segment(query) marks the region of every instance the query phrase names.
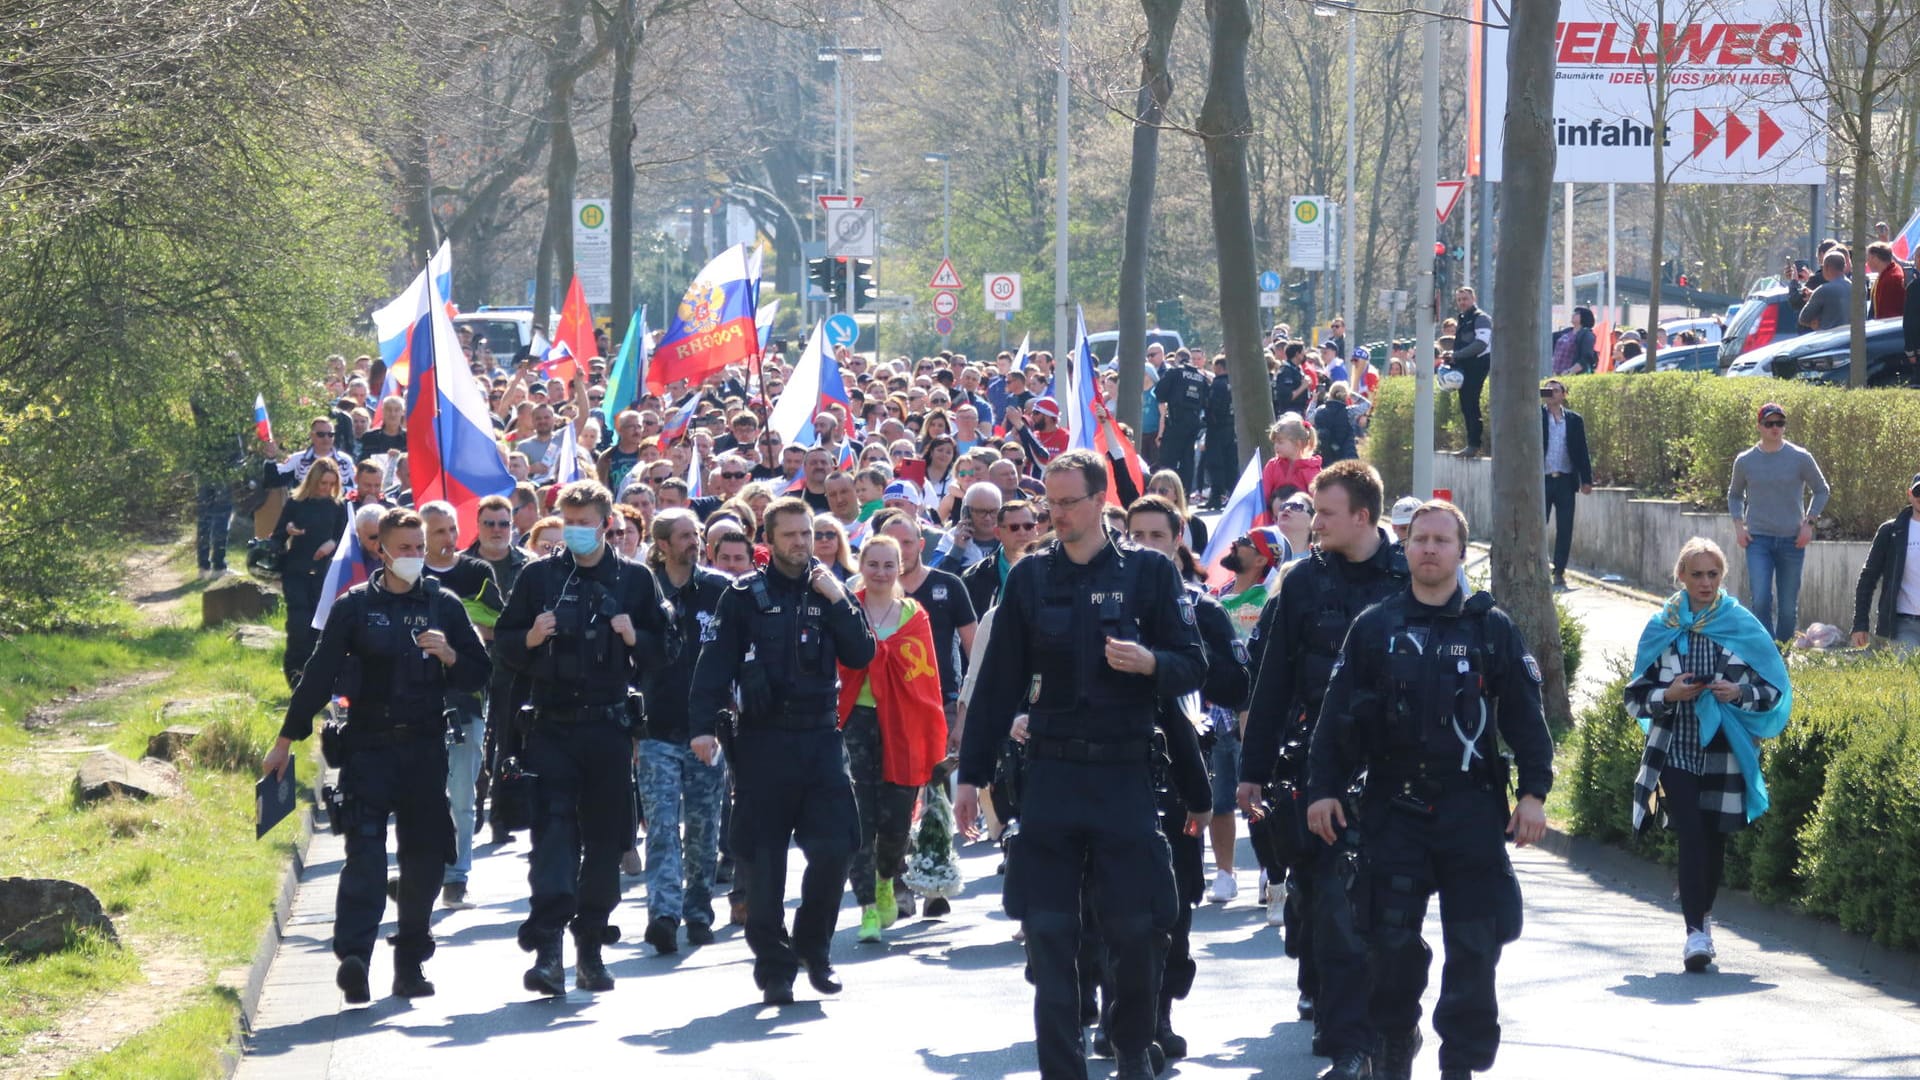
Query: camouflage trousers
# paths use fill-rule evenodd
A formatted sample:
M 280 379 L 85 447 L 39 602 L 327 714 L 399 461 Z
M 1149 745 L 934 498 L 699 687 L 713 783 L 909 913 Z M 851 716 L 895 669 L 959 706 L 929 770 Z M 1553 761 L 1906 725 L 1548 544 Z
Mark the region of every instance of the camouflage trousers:
M 858 903 L 864 906 L 874 904 L 878 877 L 895 878 L 905 872 L 913 812 L 920 788 L 888 783 L 883 778 L 882 748 L 877 716 L 871 707 L 854 707 L 843 732 L 859 817 L 861 844 L 852 859 L 849 870 L 850 885 Z
M 646 825 L 646 877 L 650 920 L 664 916 L 689 924 L 713 924 L 712 900 L 718 854 L 719 823 L 726 784 L 724 765 L 703 766 L 687 744 L 648 739 L 639 743 L 638 784 Z

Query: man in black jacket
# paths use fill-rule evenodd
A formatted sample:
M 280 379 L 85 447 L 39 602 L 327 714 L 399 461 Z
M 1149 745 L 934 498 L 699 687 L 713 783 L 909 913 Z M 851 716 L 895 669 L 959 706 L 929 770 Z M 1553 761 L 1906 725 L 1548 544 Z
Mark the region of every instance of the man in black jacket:
M 1459 391 L 1459 404 L 1468 444 L 1457 456 L 1473 457 L 1481 454 L 1485 443 L 1481 405 L 1482 394 L 1490 371 L 1492 331 L 1490 318 L 1477 308 L 1475 290 L 1462 286 L 1455 293 L 1457 313 L 1451 366 L 1462 374 L 1464 380 Z
M 1910 550 L 1916 538 L 1912 525 L 1914 517 L 1920 513 L 1920 474 L 1914 475 L 1908 490 L 1909 506 L 1878 528 L 1856 586 L 1852 642 L 1856 648 L 1868 645 L 1869 610 L 1876 585 L 1881 589 L 1874 626 L 1877 635 L 1907 647 L 1920 647 L 1920 559 Z
M 1541 386 L 1544 483 L 1547 513 L 1555 523 L 1555 538 L 1552 560 L 1553 581 L 1556 588 L 1566 588 L 1564 574 L 1571 546 L 1576 494 L 1591 494 L 1592 474 L 1589 451 L 1581 415 L 1565 408 L 1567 393 L 1564 383 L 1554 377 Z

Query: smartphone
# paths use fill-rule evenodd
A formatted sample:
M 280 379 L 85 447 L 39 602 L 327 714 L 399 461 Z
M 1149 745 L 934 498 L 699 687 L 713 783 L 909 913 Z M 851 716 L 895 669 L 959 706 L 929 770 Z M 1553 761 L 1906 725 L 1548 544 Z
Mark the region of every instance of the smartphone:
M 1796 273 L 1807 273 L 1811 269 L 1810 265 L 1805 259 L 1794 259 L 1794 266 Z
M 926 479 L 926 464 L 924 460 L 916 458 L 908 458 L 902 460 L 895 469 L 895 478 L 912 481 L 916 484 L 924 484 Z

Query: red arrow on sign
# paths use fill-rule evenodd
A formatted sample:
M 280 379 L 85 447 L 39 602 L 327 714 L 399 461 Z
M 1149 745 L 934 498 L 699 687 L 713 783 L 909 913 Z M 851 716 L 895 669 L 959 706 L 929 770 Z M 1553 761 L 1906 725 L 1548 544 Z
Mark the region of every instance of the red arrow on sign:
M 1758 115 L 1758 139 L 1756 147 L 1758 156 L 1764 157 L 1768 152 L 1782 137 L 1784 133 L 1766 112 L 1760 111 Z
M 1729 113 L 1726 120 L 1726 154 L 1729 158 L 1752 134 L 1751 130 L 1733 114 Z
M 1694 156 L 1698 157 L 1713 143 L 1718 134 L 1718 128 L 1702 111 L 1694 110 Z

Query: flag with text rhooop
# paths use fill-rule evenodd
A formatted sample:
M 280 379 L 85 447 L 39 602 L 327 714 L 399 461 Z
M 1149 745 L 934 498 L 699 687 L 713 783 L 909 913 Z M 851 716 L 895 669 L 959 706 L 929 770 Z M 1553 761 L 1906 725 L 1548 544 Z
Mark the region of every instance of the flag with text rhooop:
M 758 259 L 743 243 L 725 250 L 700 271 L 671 315 L 666 334 L 656 347 L 647 372 L 646 387 L 658 393 L 682 379 L 694 385 L 731 364 L 745 363 L 759 352 L 759 335 L 755 322 L 758 288 Z

